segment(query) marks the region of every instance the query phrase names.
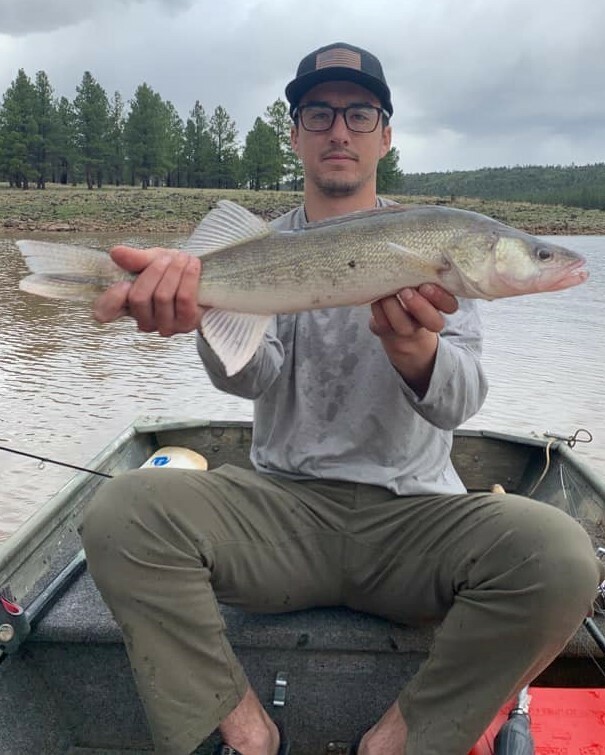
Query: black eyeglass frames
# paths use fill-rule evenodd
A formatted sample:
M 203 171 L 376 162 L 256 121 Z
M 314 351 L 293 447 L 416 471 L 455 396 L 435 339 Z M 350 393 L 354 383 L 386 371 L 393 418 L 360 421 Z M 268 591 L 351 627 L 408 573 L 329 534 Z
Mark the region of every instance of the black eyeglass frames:
M 377 127 L 381 117 L 388 115 L 385 110 L 377 106 L 365 105 L 352 105 L 341 108 L 324 105 L 309 104 L 298 107 L 293 115 L 300 117 L 300 122 L 304 129 L 308 131 L 318 132 L 331 130 L 338 113 L 342 113 L 346 125 L 349 130 L 354 132 L 367 133 L 373 132 Z

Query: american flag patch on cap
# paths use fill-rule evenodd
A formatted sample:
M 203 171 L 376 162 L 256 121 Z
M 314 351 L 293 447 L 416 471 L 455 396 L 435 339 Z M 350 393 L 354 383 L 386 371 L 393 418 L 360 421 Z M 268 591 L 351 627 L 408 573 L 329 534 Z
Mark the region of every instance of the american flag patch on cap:
M 361 53 L 343 48 L 333 48 L 323 52 L 316 54 L 316 70 L 335 66 L 351 68 L 361 71 Z

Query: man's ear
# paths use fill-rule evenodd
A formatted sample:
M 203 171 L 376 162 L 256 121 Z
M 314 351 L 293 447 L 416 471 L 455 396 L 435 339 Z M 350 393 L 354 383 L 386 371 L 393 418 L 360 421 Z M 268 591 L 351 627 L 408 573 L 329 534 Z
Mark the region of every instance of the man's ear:
M 295 123 L 291 126 L 290 135 L 291 145 L 292 149 L 297 156 L 300 157 L 298 150 L 298 127 Z
M 390 125 L 388 125 L 382 128 L 382 136 L 380 148 L 380 158 L 385 157 L 389 151 L 391 147 L 392 137 L 392 129 Z

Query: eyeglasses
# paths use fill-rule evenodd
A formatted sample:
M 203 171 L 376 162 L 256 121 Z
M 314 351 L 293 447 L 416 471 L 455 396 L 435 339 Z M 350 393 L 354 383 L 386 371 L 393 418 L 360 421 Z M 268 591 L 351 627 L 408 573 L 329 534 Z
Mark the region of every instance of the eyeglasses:
M 347 127 L 351 132 L 369 133 L 375 131 L 382 116 L 388 115 L 381 107 L 366 105 L 353 105 L 342 108 L 333 107 L 328 105 L 316 105 L 310 104 L 298 107 L 295 112 L 295 117 L 300 115 L 300 122 L 305 130 L 315 132 L 329 131 L 333 126 L 338 113 L 342 113 Z

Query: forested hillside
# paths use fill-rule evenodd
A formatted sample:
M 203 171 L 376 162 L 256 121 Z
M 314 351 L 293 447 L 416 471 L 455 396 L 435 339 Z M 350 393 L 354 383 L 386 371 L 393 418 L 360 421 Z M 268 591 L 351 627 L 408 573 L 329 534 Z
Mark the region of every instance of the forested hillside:
M 472 171 L 414 174 L 407 174 L 402 177 L 401 191 L 407 194 L 448 197 L 461 196 L 488 199 L 525 201 L 547 204 L 559 204 L 590 209 L 605 209 L 605 162 L 593 165 L 564 167 L 558 166 L 536 166 L 489 168 Z

